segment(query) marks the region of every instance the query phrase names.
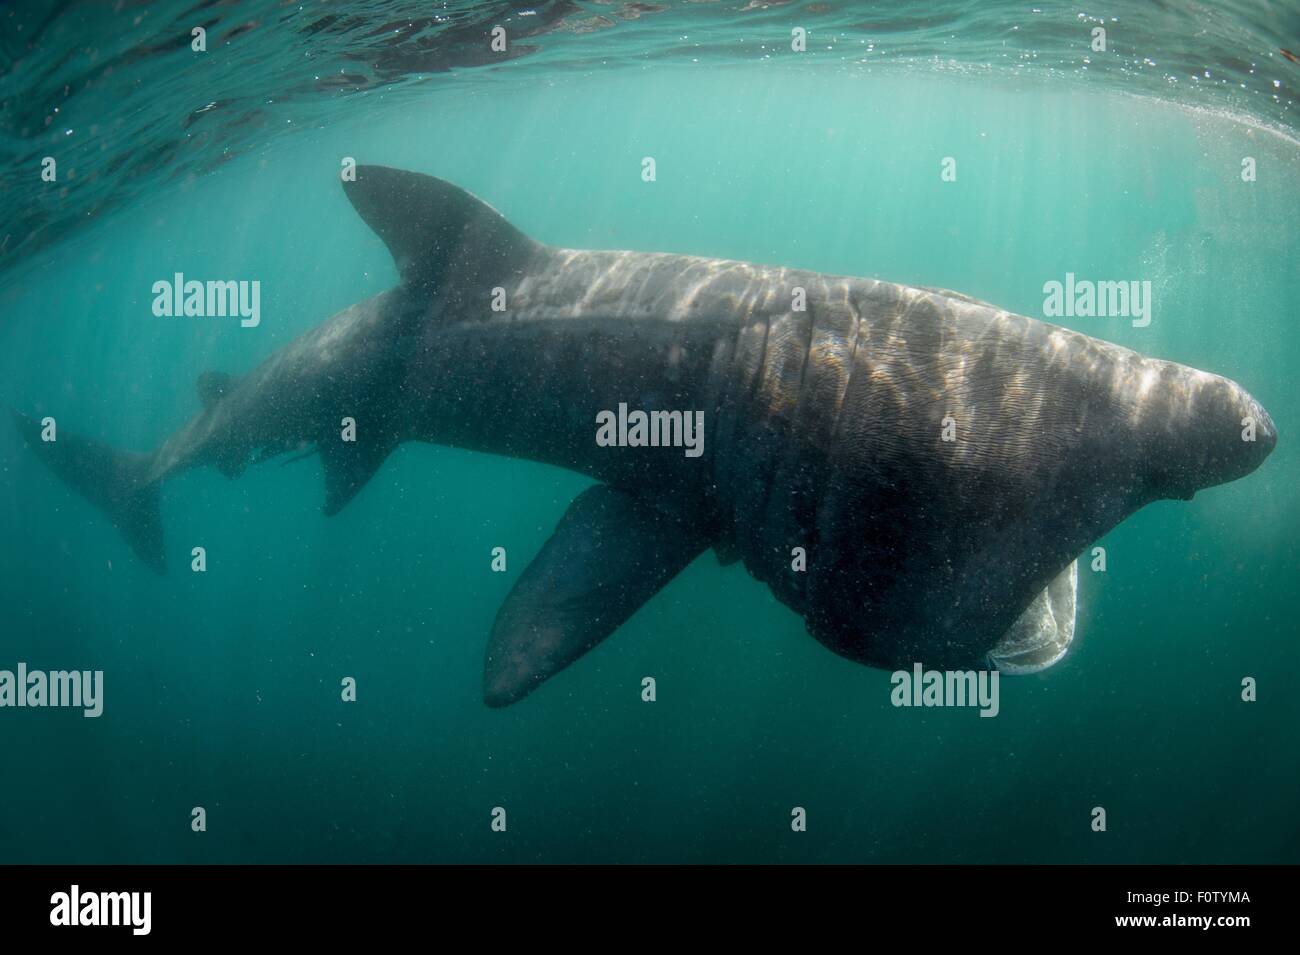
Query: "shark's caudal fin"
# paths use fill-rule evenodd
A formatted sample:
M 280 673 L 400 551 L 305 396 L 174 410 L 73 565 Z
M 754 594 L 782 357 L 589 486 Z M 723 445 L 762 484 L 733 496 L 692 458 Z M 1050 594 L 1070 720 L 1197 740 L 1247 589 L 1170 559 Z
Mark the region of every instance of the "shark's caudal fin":
M 159 574 L 166 570 L 160 507 L 159 483 L 148 478 L 152 455 L 118 450 L 96 441 L 63 431 L 56 432 L 52 441 L 42 440 L 42 422 L 14 411 L 13 416 L 20 433 L 45 464 L 66 483 L 104 511 L 122 534 L 136 555 Z
M 378 166 L 357 166 L 355 180 L 343 182 L 346 195 L 366 223 L 377 233 L 391 252 L 404 286 L 437 286 L 450 268 L 463 276 L 483 270 L 523 272 L 531 256 L 544 247 L 522 233 L 486 203 L 458 187 L 432 176 Z

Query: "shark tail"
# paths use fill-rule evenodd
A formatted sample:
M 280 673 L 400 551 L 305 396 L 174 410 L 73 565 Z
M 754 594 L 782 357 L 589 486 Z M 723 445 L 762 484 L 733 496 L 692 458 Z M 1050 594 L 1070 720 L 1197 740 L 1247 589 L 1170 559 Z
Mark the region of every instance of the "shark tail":
M 136 555 L 156 572 L 163 573 L 166 567 L 160 505 L 160 481 L 150 476 L 153 455 L 116 449 L 97 441 L 57 430 L 47 435 L 43 422 L 13 411 L 14 420 L 23 438 L 47 466 L 67 484 L 105 512 Z

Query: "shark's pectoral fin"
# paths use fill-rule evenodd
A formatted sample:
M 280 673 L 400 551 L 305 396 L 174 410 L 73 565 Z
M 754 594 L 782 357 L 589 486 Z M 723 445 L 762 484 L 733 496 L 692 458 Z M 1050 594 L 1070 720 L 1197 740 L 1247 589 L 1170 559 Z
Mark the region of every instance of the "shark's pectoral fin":
M 507 273 L 523 271 L 532 254 L 542 247 L 513 226 L 492 207 L 457 186 L 428 175 L 378 166 L 357 166 L 355 180 L 343 182 L 346 195 L 366 223 L 381 237 L 392 255 L 403 283 L 409 286 L 434 286 L 452 269 L 464 280 L 467 274 L 488 269 L 496 279 Z
M 741 552 L 734 538 L 723 538 L 714 542 L 713 547 L 718 563 L 722 566 L 729 566 L 741 559 Z
M 1064 656 L 1074 638 L 1076 618 L 1078 566 L 1077 559 L 1053 579 L 1047 588 L 1040 592 L 989 654 L 998 671 L 1015 675 L 1033 673 L 1046 669 Z
M 488 646 L 485 665 L 485 700 L 489 706 L 504 706 L 517 701 L 606 638 L 711 543 L 700 530 L 624 492 L 600 484 L 585 491 L 574 500 L 543 549 L 521 575 L 497 615 Z
M 317 444 L 324 471 L 326 495 L 323 511 L 328 517 L 336 514 L 353 499 L 360 490 L 374 475 L 398 443 L 385 437 L 347 441 L 342 440 L 337 432 L 318 440 Z

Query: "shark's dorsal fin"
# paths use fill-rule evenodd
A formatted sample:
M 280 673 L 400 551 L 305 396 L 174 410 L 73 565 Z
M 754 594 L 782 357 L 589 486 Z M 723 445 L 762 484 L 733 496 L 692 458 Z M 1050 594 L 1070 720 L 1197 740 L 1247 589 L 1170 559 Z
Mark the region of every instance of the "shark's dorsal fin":
M 438 285 L 450 267 L 459 273 L 486 270 L 495 275 L 522 271 L 541 245 L 522 233 L 489 205 L 460 188 L 435 177 L 381 166 L 357 166 L 355 180 L 343 182 L 346 194 L 362 218 L 386 244 L 393 257 L 403 284 L 414 286 Z
M 213 405 L 232 389 L 237 380 L 237 376 L 228 373 L 216 371 L 209 371 L 201 374 L 197 380 L 196 385 L 198 395 L 205 410 Z

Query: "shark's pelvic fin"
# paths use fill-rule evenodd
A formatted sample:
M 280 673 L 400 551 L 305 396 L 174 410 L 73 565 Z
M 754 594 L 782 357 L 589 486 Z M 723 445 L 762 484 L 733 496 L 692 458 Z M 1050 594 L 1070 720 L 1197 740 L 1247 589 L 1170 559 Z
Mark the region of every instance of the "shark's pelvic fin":
M 321 438 L 317 443 L 324 470 L 326 497 L 323 511 L 328 517 L 336 514 L 353 499 L 360 490 L 374 475 L 398 443 L 384 438 L 344 442 L 335 432 L 332 436 Z
M 599 484 L 576 497 L 542 550 L 521 575 L 497 615 L 486 653 L 484 691 L 487 704 L 497 708 L 517 701 L 606 638 L 705 549 L 711 542 L 697 529 L 620 490 Z
M 318 453 L 319 450 L 314 444 L 280 463 L 280 467 L 284 467 L 301 461 Z
M 163 573 L 166 566 L 160 507 L 159 482 L 148 479 L 152 455 L 115 449 L 99 442 L 60 430 L 53 441 L 43 441 L 41 422 L 15 411 L 14 420 L 24 439 L 48 467 L 66 483 L 104 511 L 138 557 L 156 572 Z
M 357 166 L 355 181 L 343 181 L 345 193 L 363 219 L 389 247 L 403 284 L 410 286 L 437 286 L 449 267 L 463 273 L 489 268 L 495 272 L 522 273 L 534 253 L 543 247 L 514 227 L 493 208 L 461 188 L 431 176 L 379 166 Z

